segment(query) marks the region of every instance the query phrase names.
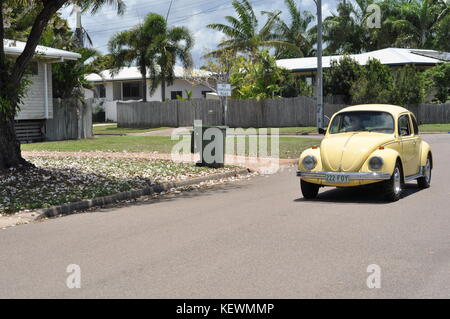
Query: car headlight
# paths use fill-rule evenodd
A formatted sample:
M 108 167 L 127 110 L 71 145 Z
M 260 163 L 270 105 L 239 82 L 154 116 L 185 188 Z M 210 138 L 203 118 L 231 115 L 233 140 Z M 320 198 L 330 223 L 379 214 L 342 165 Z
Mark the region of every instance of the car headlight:
M 311 170 L 315 168 L 317 164 L 317 161 L 315 157 L 309 155 L 305 157 L 302 162 L 303 167 L 308 170 Z
M 377 156 L 375 156 L 371 158 L 369 162 L 369 166 L 370 170 L 375 171 L 380 171 L 384 163 L 382 158 Z

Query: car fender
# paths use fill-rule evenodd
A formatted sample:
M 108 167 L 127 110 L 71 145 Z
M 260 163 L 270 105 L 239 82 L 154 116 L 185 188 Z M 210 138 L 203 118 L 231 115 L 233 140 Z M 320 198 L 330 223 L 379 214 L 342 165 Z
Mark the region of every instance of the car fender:
M 421 144 L 421 149 L 420 166 L 422 167 L 426 166 L 426 163 L 428 155 L 429 154 L 432 154 L 430 146 L 427 142 L 422 141 Z M 433 168 L 433 159 L 432 155 L 431 156 L 431 168 Z
M 317 165 L 316 166 L 312 171 L 321 171 L 322 169 L 322 165 L 321 158 L 320 149 L 319 147 L 317 148 L 310 148 L 302 152 L 302 153 L 299 159 L 298 168 L 300 171 L 304 171 L 307 170 L 303 167 L 302 162 L 305 157 L 309 155 L 313 156 L 315 157 L 317 161 Z
M 361 169 L 361 172 L 373 172 L 369 167 L 369 162 L 372 157 L 377 156 L 381 157 L 383 160 L 383 166 L 379 172 L 388 173 L 392 175 L 397 161 L 397 159 L 401 158 L 401 157 L 398 151 L 397 151 L 393 149 L 388 148 L 384 149 L 378 149 L 371 154 L 363 165 Z

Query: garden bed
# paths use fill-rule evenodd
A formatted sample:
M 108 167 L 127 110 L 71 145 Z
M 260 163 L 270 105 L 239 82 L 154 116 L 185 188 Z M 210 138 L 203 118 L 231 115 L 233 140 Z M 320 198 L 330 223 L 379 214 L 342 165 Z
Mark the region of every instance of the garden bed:
M 134 189 L 139 189 L 161 183 L 179 181 L 234 170 L 231 166 L 218 170 L 196 166 L 191 164 L 174 163 L 170 161 L 135 159 L 68 157 L 64 158 L 39 157 L 29 157 L 28 160 L 37 167 L 31 168 L 11 169 L 7 171 L 0 172 L 0 213 L 5 214 L 12 213 L 23 210 L 30 210 L 49 207 L 57 205 L 109 195 Z

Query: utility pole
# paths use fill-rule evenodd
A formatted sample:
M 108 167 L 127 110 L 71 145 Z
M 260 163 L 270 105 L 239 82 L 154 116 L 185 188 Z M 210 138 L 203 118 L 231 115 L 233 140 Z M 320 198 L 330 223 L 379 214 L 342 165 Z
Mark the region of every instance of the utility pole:
M 322 0 L 315 0 L 317 7 L 317 15 L 318 19 L 317 32 L 317 72 L 316 76 L 317 110 L 317 127 L 318 131 L 324 127 L 324 116 L 323 93 L 323 78 L 322 57 L 322 53 L 323 55 L 322 48 Z
M 74 5 L 74 9 L 73 9 L 76 15 L 76 25 L 75 36 L 80 47 L 84 47 L 83 31 L 81 21 L 81 9 L 78 5 Z
M 168 11 L 166 17 L 166 21 L 168 21 L 168 20 L 172 6 L 173 2 L 173 0 L 171 0 Z

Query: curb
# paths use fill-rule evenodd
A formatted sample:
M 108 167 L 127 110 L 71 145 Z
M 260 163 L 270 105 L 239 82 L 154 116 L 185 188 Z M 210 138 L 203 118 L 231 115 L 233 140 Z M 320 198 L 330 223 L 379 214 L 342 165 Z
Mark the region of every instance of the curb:
M 132 190 L 102 197 L 94 198 L 93 199 L 74 202 L 48 208 L 37 210 L 38 216 L 34 219 L 36 220 L 74 214 L 83 211 L 96 207 L 100 207 L 118 202 L 137 198 L 167 191 L 174 188 L 189 186 L 208 181 L 248 174 L 251 170 L 247 169 L 235 170 L 235 171 L 211 175 L 178 182 L 165 183 L 147 187 L 142 189 Z

